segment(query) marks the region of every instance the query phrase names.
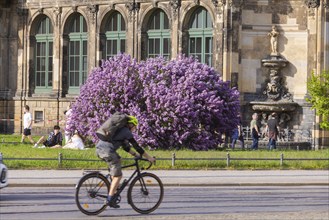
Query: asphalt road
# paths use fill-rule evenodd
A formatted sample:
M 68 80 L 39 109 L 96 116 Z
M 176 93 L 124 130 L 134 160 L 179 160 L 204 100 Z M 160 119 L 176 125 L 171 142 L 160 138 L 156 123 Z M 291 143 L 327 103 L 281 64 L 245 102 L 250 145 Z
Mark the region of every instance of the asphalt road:
M 132 219 L 150 219 L 154 220 L 163 219 L 204 219 L 248 219 L 252 220 L 257 219 L 281 219 L 279 220 L 292 219 L 321 219 L 325 220 L 329 219 L 329 186 L 228 186 L 226 187 L 165 187 L 165 194 L 163 202 L 155 212 L 148 215 L 142 215 L 135 212 L 127 203 L 125 192 L 124 191 L 120 209 L 114 209 L 108 208 L 98 216 L 94 217 L 86 216 L 79 211 L 75 203 L 74 197 L 75 189 L 72 187 L 9 187 L 5 188 L 0 191 L 0 220 L 20 219 L 24 220 L 45 219 Z

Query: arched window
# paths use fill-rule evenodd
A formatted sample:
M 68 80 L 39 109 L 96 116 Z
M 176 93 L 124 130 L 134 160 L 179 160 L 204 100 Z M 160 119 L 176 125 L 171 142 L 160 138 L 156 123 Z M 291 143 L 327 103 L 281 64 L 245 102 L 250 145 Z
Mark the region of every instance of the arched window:
M 69 92 L 74 94 L 79 93 L 80 86 L 84 83 L 87 77 L 87 26 L 86 22 L 84 18 L 80 13 L 76 13 L 70 22 L 69 27 L 69 31 L 68 60 L 68 74 L 69 88 Z
M 212 66 L 212 62 L 213 38 L 212 39 L 213 31 L 212 20 L 210 15 L 208 11 L 202 7 L 199 7 L 193 14 L 190 20 L 188 34 L 189 32 L 189 37 L 188 54 L 197 57 L 200 62 L 208 64 L 210 66 Z
M 148 29 L 147 33 L 148 37 L 147 46 L 147 57 L 151 57 L 162 56 L 167 58 L 170 59 L 170 36 L 169 21 L 167 15 L 160 9 L 154 11 L 151 17 L 148 25 Z
M 44 17 L 40 22 L 37 29 L 35 36 L 35 57 L 34 61 L 35 69 L 34 67 L 35 73 L 34 72 L 35 79 L 35 92 L 43 92 L 51 90 L 52 86 L 53 66 L 53 28 L 50 20 L 48 17 Z
M 127 50 L 125 49 L 126 45 L 126 31 L 125 33 L 126 27 L 125 22 L 122 15 L 118 12 L 113 12 L 109 18 L 106 23 L 105 30 L 105 35 L 106 39 L 105 48 L 106 48 L 103 54 L 103 59 L 107 59 L 116 55 L 119 53 L 123 53 Z

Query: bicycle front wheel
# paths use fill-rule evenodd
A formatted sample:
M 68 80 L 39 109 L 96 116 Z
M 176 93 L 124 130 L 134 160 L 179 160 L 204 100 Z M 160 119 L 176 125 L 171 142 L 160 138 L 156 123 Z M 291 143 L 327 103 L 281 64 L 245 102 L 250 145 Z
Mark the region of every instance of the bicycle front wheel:
M 163 185 L 160 179 L 155 175 L 151 173 L 143 173 L 135 178 L 134 178 L 128 189 L 128 202 L 135 211 L 142 214 L 148 214 L 156 210 L 161 203 L 163 198 L 164 190 Z
M 102 212 L 107 206 L 105 202 L 110 188 L 110 183 L 107 178 L 103 175 L 97 172 L 91 173 L 83 176 L 77 185 L 76 188 L 75 200 L 78 207 L 81 212 L 87 215 L 96 215 Z

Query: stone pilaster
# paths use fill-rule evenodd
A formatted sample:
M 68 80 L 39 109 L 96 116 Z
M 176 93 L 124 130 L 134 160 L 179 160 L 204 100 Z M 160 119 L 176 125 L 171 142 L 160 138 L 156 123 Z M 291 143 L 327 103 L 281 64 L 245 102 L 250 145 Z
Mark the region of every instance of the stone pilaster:
M 54 15 L 55 25 L 53 28 L 54 32 L 53 45 L 53 93 L 58 95 L 56 96 L 61 96 L 62 92 L 62 65 L 61 52 L 62 48 L 61 44 L 61 40 L 62 32 L 61 34 L 62 22 L 61 23 L 62 8 L 60 7 L 56 7 L 52 10 Z
M 22 8 L 17 8 L 18 22 L 18 52 L 17 73 L 17 83 L 16 96 L 19 97 L 25 97 L 27 94 L 27 86 L 28 81 L 26 63 L 26 56 L 27 50 L 26 43 L 27 45 L 26 36 L 27 35 L 26 26 L 28 13 L 28 9 Z
M 171 58 L 175 58 L 179 54 L 179 50 L 180 46 L 179 46 L 181 43 L 179 39 L 181 38 L 181 32 L 179 29 L 179 13 L 181 5 L 181 0 L 172 0 L 169 2 L 170 8 L 171 6 L 172 17 L 171 22 L 172 20 L 171 41 Z
M 88 68 L 87 72 L 90 73 L 92 69 L 96 67 L 98 65 L 97 60 L 96 54 L 97 52 L 97 48 L 96 44 L 97 40 L 97 35 L 96 31 L 97 27 L 97 21 L 98 5 L 90 5 L 87 7 L 89 14 L 89 22 L 88 41 L 88 56 L 89 60 L 88 64 Z

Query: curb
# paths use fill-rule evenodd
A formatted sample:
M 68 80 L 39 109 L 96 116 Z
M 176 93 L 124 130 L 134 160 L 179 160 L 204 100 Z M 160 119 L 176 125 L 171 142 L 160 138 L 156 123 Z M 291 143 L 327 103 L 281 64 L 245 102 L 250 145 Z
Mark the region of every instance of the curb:
M 236 186 L 234 187 L 241 186 L 329 186 L 329 183 L 323 183 L 319 182 L 317 183 L 228 183 L 208 184 L 178 184 L 163 184 L 164 187 L 215 187 Z M 29 184 L 19 183 L 15 183 L 13 184 L 9 184 L 8 187 L 74 187 L 77 185 L 75 184 L 52 184 L 54 183 L 46 184 Z

